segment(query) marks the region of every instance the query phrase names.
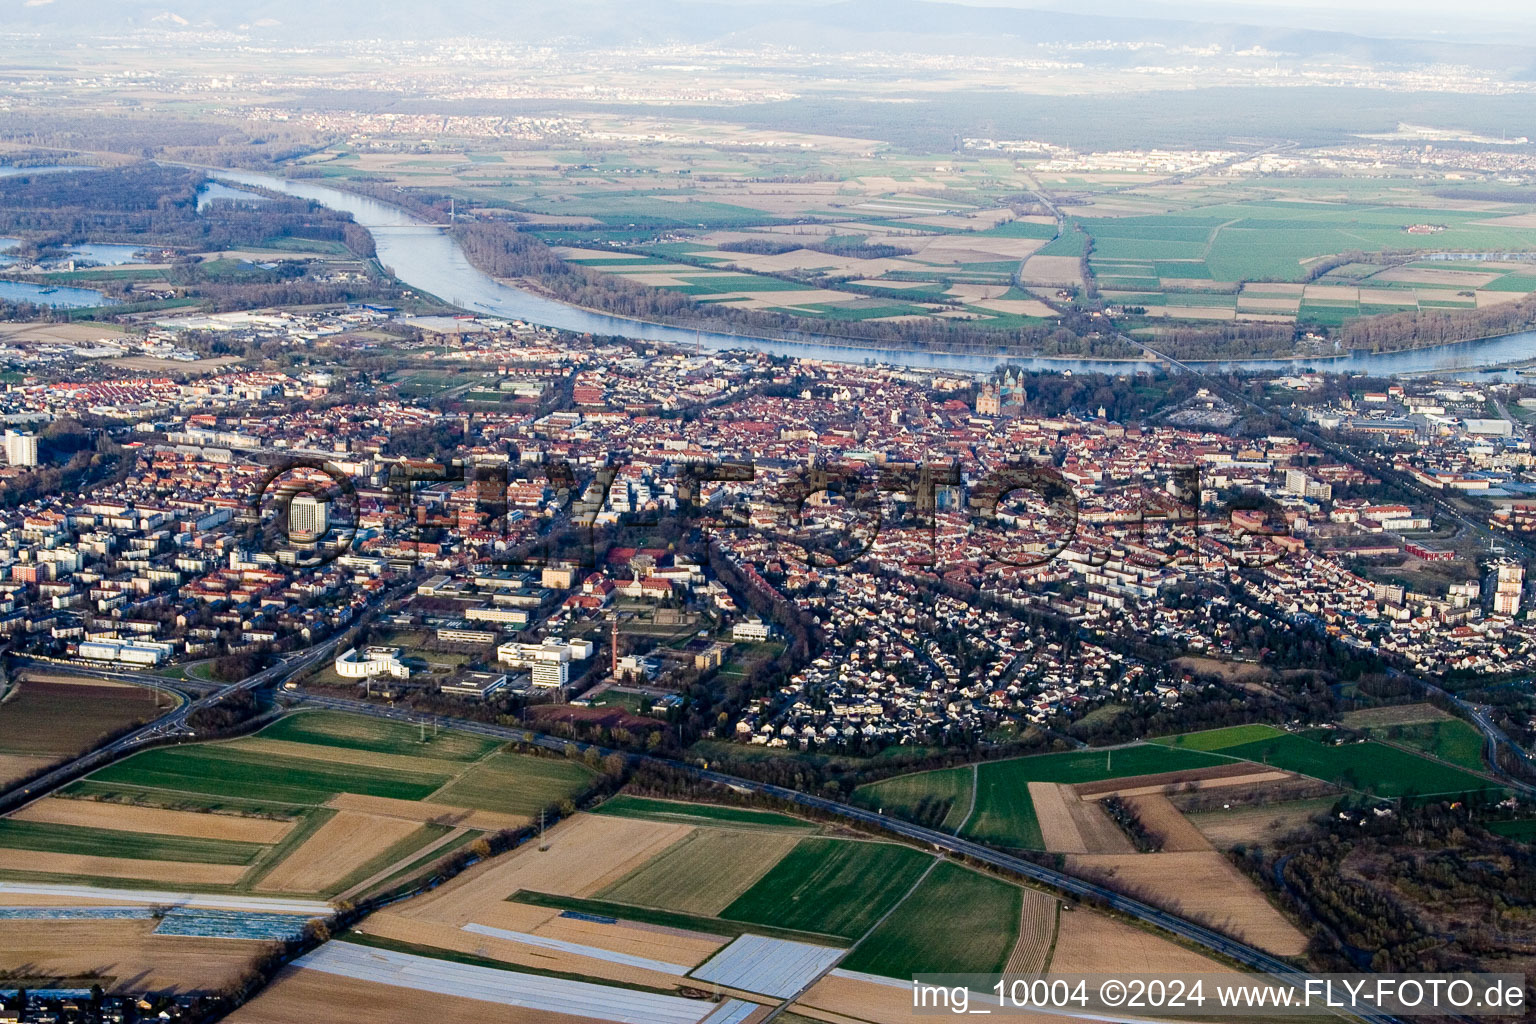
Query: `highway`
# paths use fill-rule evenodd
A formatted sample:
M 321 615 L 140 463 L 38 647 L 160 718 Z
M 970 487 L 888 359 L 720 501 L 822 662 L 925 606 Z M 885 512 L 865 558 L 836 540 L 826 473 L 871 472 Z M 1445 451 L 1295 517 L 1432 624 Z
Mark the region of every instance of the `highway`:
M 1514 535 L 1495 534 L 1487 524 L 1470 517 L 1464 510 L 1405 474 L 1373 457 L 1368 457 L 1325 438 L 1279 409 L 1271 409 L 1227 388 L 1219 379 L 1207 376 L 1202 369 L 1164 355 L 1145 343 L 1122 333 L 1118 337 L 1181 371 L 1197 375 L 1210 382 L 1210 390 L 1221 394 L 1230 401 L 1247 406 L 1261 413 L 1277 415 L 1286 420 L 1298 435 L 1344 463 L 1378 474 L 1434 507 L 1444 516 L 1483 541 L 1487 547 L 1513 548 L 1528 564 L 1536 551 Z M 1484 735 L 1488 760 L 1493 773 L 1512 788 L 1529 797 L 1536 797 L 1536 787 L 1514 778 L 1501 767 L 1497 754 L 1501 748 L 1511 750 L 1523 763 L 1532 764 L 1532 758 L 1490 720 L 1488 707 L 1471 703 L 1426 680 L 1394 669 L 1393 673 L 1413 681 L 1430 694 L 1440 696 L 1460 709 Z
M 300 653 L 282 656 L 277 663 L 240 681 L 223 686 L 199 698 L 189 699 L 185 692 L 166 679 L 114 669 L 46 663 L 47 670 L 125 681 L 178 693 L 185 699 L 176 709 L 109 743 L 96 748 L 17 789 L 0 792 L 0 814 L 13 812 L 89 772 L 104 766 L 143 747 L 176 739 L 195 739 L 195 731 L 186 724 L 189 716 L 199 710 L 211 707 L 232 694 L 279 685 L 290 676 L 304 672 L 318 662 L 330 658 L 349 633 L 349 629 Z M 381 598 L 374 607 L 381 610 L 413 584 L 408 580 Z M 359 617 L 360 624 L 367 615 Z
M 1300 983 L 1309 976 L 1293 964 L 1206 927 L 1084 879 L 954 836 L 849 804 L 666 759 L 620 752 L 631 765 L 648 765 L 681 772 L 744 793 L 756 793 L 876 828 L 1044 885 L 1071 896 L 1095 902 L 1154 926 L 1248 968 Z M 29 783 L 22 789 L 0 794 L 0 810 L 12 811 L 89 772 L 152 742 L 195 737 L 185 720 L 191 713 L 233 693 L 276 684 L 330 656 L 346 636 L 342 634 L 245 679 L 188 702 L 168 714 Z M 570 741 L 522 729 L 444 716 L 416 713 L 404 708 L 299 691 L 283 694 L 285 701 L 310 707 L 349 712 L 416 725 L 436 725 L 504 741 L 516 741 L 563 753 L 569 745 L 583 752 L 594 745 Z M 1358 1014 L 1368 1024 L 1398 1024 L 1397 1019 L 1385 1014 Z M 101 668 L 92 673 L 127 678 L 129 674 Z M 595 747 L 604 756 L 616 751 Z
M 1309 975 L 1289 962 L 1203 926 L 1100 885 L 964 839 L 849 804 L 661 758 L 620 752 L 634 765 L 650 765 L 689 774 L 732 789 L 771 797 L 870 826 L 1035 881 L 1077 898 L 1093 901 L 1157 927 L 1249 968 L 1301 984 Z M 293 698 L 308 706 L 361 714 L 413 724 L 425 723 L 563 752 L 569 744 L 583 751 L 594 745 L 565 740 L 525 730 L 436 715 L 423 715 L 404 709 L 303 692 Z M 1359 1013 L 1356 1017 L 1371 1024 L 1398 1024 L 1398 1018 L 1385 1014 Z M 615 751 L 595 747 L 604 756 Z

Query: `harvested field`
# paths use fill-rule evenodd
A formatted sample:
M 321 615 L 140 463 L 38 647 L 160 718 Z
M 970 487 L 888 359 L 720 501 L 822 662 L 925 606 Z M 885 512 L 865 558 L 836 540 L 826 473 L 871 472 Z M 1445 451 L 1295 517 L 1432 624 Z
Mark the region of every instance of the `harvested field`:
M 1076 787 L 1078 794 L 1086 800 L 1110 795 L 1129 796 L 1162 793 L 1171 788 L 1176 790 L 1215 788 L 1290 778 L 1290 774 L 1276 769 L 1270 769 L 1248 762 L 1234 762 L 1211 767 L 1128 777 L 1081 784 Z
M 1074 257 L 1063 256 L 1031 255 L 1024 263 L 1019 274 L 1020 281 L 1027 284 L 1056 285 L 1079 285 L 1083 284 L 1080 260 Z
M 157 714 L 153 690 L 126 685 L 60 677 L 22 679 L 0 704 L 0 755 L 22 755 L 53 760 L 80 752 L 109 733 L 149 720 Z M 166 698 L 160 698 L 162 712 L 167 704 Z
M 1211 851 L 1120 855 L 1068 855 L 1067 870 L 1140 899 L 1207 924 L 1275 954 L 1285 956 L 1301 954 L 1307 942 L 1304 936 L 1271 906 L 1257 888 L 1219 853 Z
M 535 934 L 545 937 L 580 943 L 629 954 L 652 957 L 682 964 L 700 964 L 726 943 L 725 937 L 633 922 L 607 924 L 556 915 L 533 930 Z
M 39 874 L 112 878 L 144 879 L 206 885 L 234 885 L 249 869 L 244 865 L 226 865 L 150 860 L 136 860 L 104 856 L 95 856 L 7 849 L 0 849 L 0 871 L 13 876 Z
M 600 889 L 631 873 L 692 831 L 690 826 L 664 824 L 628 818 L 580 814 L 553 827 L 545 836 L 546 851 L 533 842 L 470 869 L 438 889 L 403 906 L 402 913 L 413 919 L 446 923 L 459 927 L 472 921 L 498 927 L 516 928 L 517 924 L 503 924 L 503 919 L 515 919 L 515 905 L 504 901 L 519 888 L 562 895 L 581 896 Z
M 385 911 L 368 916 L 357 929 L 360 933 L 399 943 L 407 943 L 487 958 L 516 966 L 588 976 L 628 984 L 671 989 L 679 980 L 676 976 L 644 968 L 472 932 L 449 924 L 409 919 L 394 911 Z M 683 964 L 683 960 L 672 961 L 658 945 L 616 951 Z M 595 947 L 608 948 L 597 942 L 588 942 Z
M 1455 717 L 1427 703 L 1413 704 L 1375 708 L 1349 712 L 1340 716 L 1340 724 L 1351 729 L 1362 730 L 1402 725 L 1416 725 L 1450 720 Z
M 1069 853 L 1087 853 L 1088 848 L 1085 840 L 1079 831 L 1075 818 L 1068 809 L 1068 800 L 1080 802 L 1070 787 L 1061 784 L 1044 782 L 1029 782 L 1028 789 L 1038 822 L 1045 850 L 1050 852 Z
M 30 805 L 9 817 L 17 820 L 135 832 L 252 843 L 270 844 L 278 842 L 292 829 L 294 822 L 251 817 L 170 810 L 94 801 L 47 797 Z
M 1050 974 L 1101 973 L 1148 974 L 1166 975 L 1184 973 L 1228 972 L 1219 962 L 1135 926 L 1092 911 L 1079 909 L 1062 913 L 1054 950 L 1049 966 Z
M 1331 797 L 1205 812 L 1189 815 L 1187 820 L 1218 848 L 1226 848 L 1240 844 L 1251 845 L 1265 845 L 1306 825 L 1313 816 L 1328 812 L 1335 802 Z
M 624 879 L 597 892 L 596 896 L 621 902 L 672 909 L 716 917 L 795 847 L 799 837 L 793 833 L 764 833 L 759 830 L 737 830 L 700 828 Z
M 60 757 L 41 755 L 20 755 L 0 753 L 0 785 L 4 785 L 12 781 L 19 780 L 36 771 L 61 759 Z
M 124 333 L 124 329 L 112 324 L 92 322 L 70 323 L 0 323 L 0 337 L 8 341 L 40 341 L 76 344 L 106 339 L 112 342 Z
M 1125 802 L 1147 830 L 1161 837 L 1162 842 L 1161 851 L 1166 853 L 1207 851 L 1213 848 L 1204 835 L 1164 796 L 1156 794 L 1125 797 Z
M 931 1011 L 921 1015 L 914 1010 L 911 981 L 887 982 L 846 975 L 836 970 L 821 980 L 792 1005 L 792 1012 L 833 1024 L 930 1024 L 936 1019 Z M 1009 1010 L 1006 1020 L 1022 1024 L 1063 1024 L 1065 1017 Z
M 340 811 L 286 857 L 260 881 L 258 888 L 269 891 L 305 893 L 321 893 L 415 834 L 422 833 L 422 846 L 429 838 L 421 824 L 397 818 L 388 818 L 348 811 Z
M 1125 834 L 1103 812 L 1095 803 L 1082 800 L 1071 785 L 1043 782 L 1030 782 L 1028 787 L 1047 851 L 1063 853 L 1133 853 L 1134 848 Z
M 413 801 L 348 793 L 342 793 L 331 799 L 324 806 L 343 811 L 351 811 L 381 817 L 489 831 L 520 828 L 532 820 L 526 816 L 452 806 L 447 804 L 423 801 Z
M 134 992 L 149 990 L 187 991 L 217 989 L 237 980 L 260 952 L 262 943 L 152 934 L 159 922 L 152 920 L 124 920 L 116 921 L 7 921 L 0 931 L 0 964 L 38 979 L 98 977 L 109 992 L 118 986 Z
M 1052 946 L 1056 939 L 1058 923 L 1058 902 L 1053 896 L 1035 890 L 1024 889 L 1018 937 L 1003 969 L 1004 974 L 1036 975 L 1046 968 Z
M 1390 282 L 1453 286 L 1470 289 L 1479 288 L 1497 279 L 1501 275 L 1474 271 L 1428 269 L 1424 268 L 1399 267 L 1385 270 L 1372 276 L 1372 282 Z
M 348 1019 L 379 1024 L 421 1024 L 422 1020 L 439 1024 L 604 1024 L 594 1019 L 498 1005 L 476 1000 L 418 991 L 289 966 L 253 1000 L 224 1018 L 232 1024 L 292 1024 L 296 1021 L 335 1019 L 337 1009 L 345 1006 Z

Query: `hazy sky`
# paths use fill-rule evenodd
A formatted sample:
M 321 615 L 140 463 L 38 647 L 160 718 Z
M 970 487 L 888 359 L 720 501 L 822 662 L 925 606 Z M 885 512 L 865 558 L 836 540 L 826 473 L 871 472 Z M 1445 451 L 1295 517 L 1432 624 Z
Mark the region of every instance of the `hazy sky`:
M 1473 0 L 1457 4 L 1454 0 L 937 0 L 977 6 L 999 6 L 1076 11 L 1091 14 L 1185 18 L 1202 21 L 1224 21 L 1304 28 L 1346 30 L 1381 36 L 1440 34 L 1464 36 L 1495 26 L 1523 30 L 1522 35 L 1536 29 L 1536 0 Z

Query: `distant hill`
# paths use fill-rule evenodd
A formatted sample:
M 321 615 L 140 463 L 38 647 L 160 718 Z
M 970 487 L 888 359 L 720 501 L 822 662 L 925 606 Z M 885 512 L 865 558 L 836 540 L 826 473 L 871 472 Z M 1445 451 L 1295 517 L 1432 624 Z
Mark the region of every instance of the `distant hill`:
M 1180 18 L 1183 8 L 1146 5 L 1156 16 L 1118 16 L 897 0 L 849 0 L 839 3 L 713 3 L 700 0 L 452 0 L 429 4 L 365 0 L 246 0 L 0 0 L 5 30 L 79 36 L 163 33 L 171 39 L 180 34 L 228 33 L 275 42 L 466 37 L 545 44 L 616 46 L 674 43 L 717 46 L 778 45 L 828 52 L 872 49 L 955 54 L 1016 52 L 1036 44 L 1135 40 L 1179 46 L 1248 50 L 1255 47 L 1293 57 L 1341 55 L 1372 63 L 1460 61 L 1505 69 L 1531 67 L 1536 60 L 1531 49 L 1508 44 L 1509 36 L 1497 36 L 1500 45 L 1388 38 L 1399 28 L 1393 19 L 1383 19 L 1381 36 L 1277 27 L 1272 24 L 1240 24 L 1244 12 L 1230 10 L 1231 24 Z M 1080 51 L 1073 56 L 1090 62 L 1122 60 L 1127 56 Z

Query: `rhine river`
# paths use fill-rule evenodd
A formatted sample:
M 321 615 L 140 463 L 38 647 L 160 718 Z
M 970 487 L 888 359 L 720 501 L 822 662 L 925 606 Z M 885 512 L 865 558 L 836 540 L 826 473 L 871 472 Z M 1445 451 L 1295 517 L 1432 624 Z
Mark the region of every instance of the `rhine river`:
M 307 199 L 349 214 L 375 237 L 379 262 L 407 284 L 464 309 L 575 332 L 617 336 L 710 349 L 750 349 L 778 355 L 856 363 L 868 361 L 919 368 L 975 373 L 988 372 L 1003 362 L 1033 370 L 1124 373 L 1145 372 L 1154 366 L 1148 362 L 1029 358 L 903 350 L 817 343 L 812 335 L 803 342 L 696 331 L 605 315 L 576 307 L 500 282 L 472 266 L 442 226 L 425 223 L 386 203 L 307 180 L 288 180 L 256 172 L 217 170 L 208 173 L 226 181 L 260 187 Z M 1306 368 L 1383 376 L 1441 371 L 1466 371 L 1536 359 L 1536 330 L 1500 337 L 1389 354 L 1353 353 L 1339 358 L 1284 360 L 1238 360 L 1200 364 L 1210 368 L 1292 371 Z

